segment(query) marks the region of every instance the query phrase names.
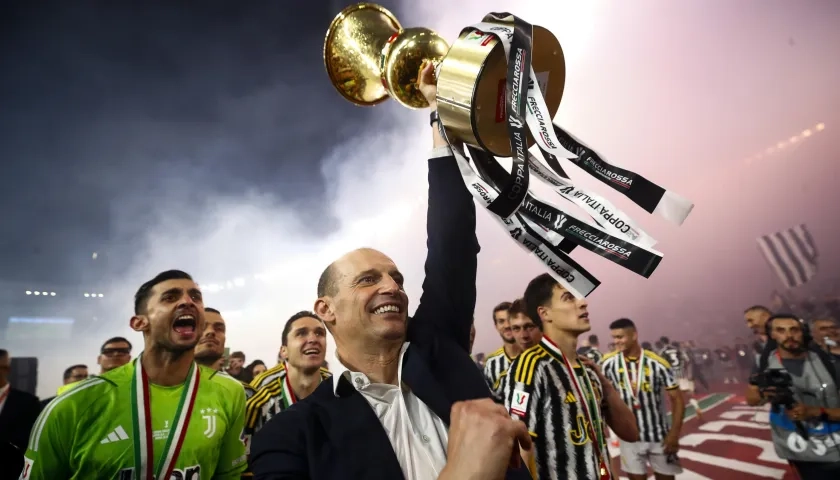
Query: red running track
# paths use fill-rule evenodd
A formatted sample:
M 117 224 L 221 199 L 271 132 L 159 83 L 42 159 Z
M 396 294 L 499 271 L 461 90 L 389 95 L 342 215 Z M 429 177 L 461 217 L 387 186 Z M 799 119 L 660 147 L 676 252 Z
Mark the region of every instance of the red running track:
M 742 395 L 745 384 L 732 385 L 722 385 L 714 390 L 720 394 L 703 394 L 696 396 L 704 409 L 702 424 L 694 415 L 692 408 L 682 428 L 679 454 L 684 473 L 678 476 L 677 480 L 727 480 L 731 479 L 744 480 L 773 479 L 796 480 L 796 476 L 785 461 L 778 458 L 771 443 L 768 422 L 768 407 L 756 408 L 747 406 Z M 614 470 L 621 473 L 618 448 L 611 448 Z M 654 478 L 651 471 L 650 479 Z M 622 474 L 621 479 L 627 478 Z

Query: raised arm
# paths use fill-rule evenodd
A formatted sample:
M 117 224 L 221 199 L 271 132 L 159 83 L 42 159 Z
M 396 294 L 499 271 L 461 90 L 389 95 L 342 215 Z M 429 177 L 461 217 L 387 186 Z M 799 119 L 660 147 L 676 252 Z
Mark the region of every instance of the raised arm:
M 465 353 L 469 351 L 469 338 L 475 306 L 477 257 L 479 247 L 475 232 L 476 226 L 475 205 L 463 182 L 456 162 L 445 141 L 439 134 L 436 123 L 431 126 L 433 139 L 434 153 L 429 162 L 428 184 L 427 241 L 427 254 L 422 295 L 413 319 L 417 327 L 433 328 L 436 333 L 446 335 L 464 348 Z M 434 69 L 431 65 L 421 72 L 420 87 L 430 104 L 432 111 L 436 111 L 436 87 L 434 83 Z

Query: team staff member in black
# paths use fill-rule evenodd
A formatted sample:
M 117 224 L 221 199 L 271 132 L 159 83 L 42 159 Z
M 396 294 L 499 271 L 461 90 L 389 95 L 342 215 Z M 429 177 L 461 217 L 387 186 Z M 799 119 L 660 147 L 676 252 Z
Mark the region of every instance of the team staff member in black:
M 334 375 L 321 383 L 314 393 L 272 419 L 254 436 L 250 463 L 256 479 L 365 480 L 427 480 L 500 479 L 516 441 L 531 446 L 523 425 L 504 415 L 504 408 L 491 403 L 489 387 L 468 353 L 476 295 L 477 242 L 475 206 L 450 149 L 433 124 L 434 153 L 429 161 L 426 276 L 420 302 L 410 321 L 403 276 L 390 258 L 372 249 L 354 250 L 329 265 L 320 277 L 314 312 L 323 320 L 335 339 L 337 363 L 332 369 Z M 421 71 L 419 88 L 433 109 L 437 108 L 433 64 Z M 528 472 L 522 467 L 507 471 L 507 479 L 528 479 Z M 374 191 L 370 200 L 388 204 L 389 198 L 377 198 Z M 485 415 L 463 415 L 481 409 Z M 464 418 L 477 422 L 471 426 Z
M 577 337 L 591 328 L 585 299 L 577 299 L 547 273 L 533 279 L 526 288 L 524 299 L 528 314 L 543 330 L 542 341 L 523 353 L 513 362 L 504 380 L 505 403 L 513 418 L 522 419 L 534 439 L 534 448 L 522 453 L 535 479 L 542 480 L 566 479 L 604 479 L 617 478 L 611 473 L 610 458 L 604 435 L 604 419 L 618 436 L 629 441 L 638 440 L 638 432 L 633 415 L 615 390 L 591 362 L 576 354 Z
M 647 478 L 647 462 L 652 466 L 658 480 L 674 479 L 682 470 L 676 455 L 679 448 L 679 437 L 685 409 L 684 401 L 669 363 L 651 350 L 641 348 L 638 341 L 638 335 L 634 322 L 625 318 L 614 321 L 610 326 L 612 336 L 618 351 L 605 356 L 602 365 L 604 373 L 611 383 L 617 387 L 625 403 L 633 408 L 639 429 L 640 441 L 636 442 L 621 441 L 620 446 L 622 468 L 631 480 L 643 480 Z M 673 424 L 669 425 L 663 398 L 663 390 L 667 391 L 672 408 Z

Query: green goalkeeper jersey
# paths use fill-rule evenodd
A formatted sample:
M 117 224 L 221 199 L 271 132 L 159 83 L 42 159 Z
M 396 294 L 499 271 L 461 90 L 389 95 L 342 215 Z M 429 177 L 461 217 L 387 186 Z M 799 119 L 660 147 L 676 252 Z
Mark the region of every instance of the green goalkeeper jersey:
M 134 435 L 132 413 L 132 381 L 135 365 L 133 361 L 123 366 L 84 381 L 51 402 L 40 415 L 33 428 L 25 456 L 25 466 L 20 479 L 47 480 L 134 479 Z M 185 437 L 170 478 L 182 480 L 214 479 L 239 479 L 246 466 L 244 426 L 245 422 L 245 392 L 239 381 L 200 365 L 198 389 Z M 164 387 L 151 384 L 150 392 L 151 425 L 155 466 L 160 461 L 185 384 L 172 387 Z

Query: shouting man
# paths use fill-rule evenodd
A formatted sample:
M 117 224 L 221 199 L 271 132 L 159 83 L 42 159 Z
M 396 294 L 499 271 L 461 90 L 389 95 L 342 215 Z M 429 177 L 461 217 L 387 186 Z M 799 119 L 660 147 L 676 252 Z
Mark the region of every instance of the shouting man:
M 197 478 L 238 479 L 246 467 L 243 434 L 245 411 L 245 395 L 239 382 L 194 363 L 194 351 L 205 323 L 202 293 L 188 273 L 172 270 L 161 273 L 137 290 L 130 327 L 143 335 L 144 350 L 134 361 L 96 377 L 91 377 L 50 403 L 38 420 L 26 452 L 24 478 L 43 480 L 71 478 L 131 478 L 140 479 Z

